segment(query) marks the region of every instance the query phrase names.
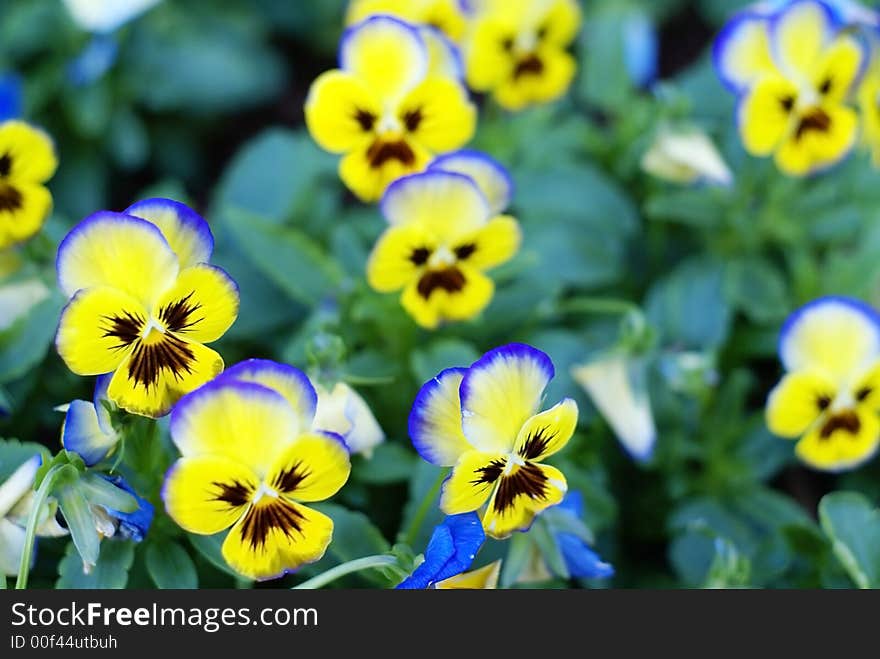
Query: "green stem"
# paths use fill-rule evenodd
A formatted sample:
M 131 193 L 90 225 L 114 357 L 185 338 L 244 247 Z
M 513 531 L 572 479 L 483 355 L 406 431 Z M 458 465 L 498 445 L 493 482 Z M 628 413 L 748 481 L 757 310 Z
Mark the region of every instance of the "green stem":
M 416 541 L 423 522 L 428 512 L 432 506 L 439 492 L 446 475 L 446 470 L 442 470 L 437 479 L 420 503 L 419 507 L 416 511 L 413 517 L 402 536 L 405 543 L 412 547 Z
M 341 564 L 298 585 L 293 587 L 293 589 L 318 589 L 346 575 L 361 571 L 368 569 L 393 565 L 397 563 L 397 558 L 392 555 L 374 555 L 357 559 Z
M 27 587 L 28 580 L 36 533 L 36 528 L 39 523 L 41 512 L 58 477 L 69 465 L 57 464 L 49 469 L 44 478 L 34 497 L 27 523 L 25 539 L 15 588 L 19 590 Z
M 625 314 L 633 312 L 641 313 L 640 308 L 635 304 L 626 300 L 607 298 L 585 297 L 578 297 L 561 303 L 556 310 L 563 313 L 576 313 L 613 314 Z

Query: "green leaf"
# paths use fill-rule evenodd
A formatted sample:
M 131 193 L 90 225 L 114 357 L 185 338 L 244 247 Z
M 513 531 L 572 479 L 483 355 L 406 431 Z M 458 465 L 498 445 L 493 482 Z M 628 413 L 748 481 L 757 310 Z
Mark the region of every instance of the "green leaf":
M 754 258 L 735 260 L 728 264 L 725 274 L 726 297 L 734 308 L 740 311 L 756 324 L 770 324 L 780 322 L 786 317 L 790 310 L 789 294 L 785 279 L 776 267 L 765 260 Z
M 831 541 L 834 554 L 857 586 L 864 589 L 873 588 L 880 588 L 880 510 L 876 509 L 863 495 L 853 492 L 834 492 L 824 496 L 819 505 L 819 516 L 822 529 Z
M 428 382 L 443 370 L 453 367 L 468 367 L 479 358 L 480 354 L 472 344 L 458 339 L 439 339 L 425 347 L 414 350 L 410 359 L 411 371 L 418 382 Z
M 223 572 L 238 579 L 242 577 L 227 564 L 223 557 L 221 548 L 226 536 L 225 531 L 211 536 L 192 534 L 187 534 L 188 539 L 194 548 L 213 566 Z
M 240 248 L 258 270 L 293 299 L 309 305 L 315 305 L 323 298 L 337 293 L 343 277 L 341 269 L 323 250 L 308 237 L 296 230 L 276 226 L 255 214 L 228 207 L 222 214 Z
M 0 439 L 0 484 L 7 480 L 14 471 L 30 458 L 37 455 L 41 456 L 44 463 L 49 460 L 49 452 L 43 445 L 32 443 L 21 442 L 14 439 Z
M 194 563 L 185 549 L 178 543 L 171 541 L 158 541 L 148 545 L 145 558 L 147 570 L 156 586 L 161 589 L 196 589 L 198 585 L 198 576 Z
M 0 382 L 8 382 L 24 375 L 44 358 L 55 335 L 59 315 L 64 302 L 60 294 L 56 293 L 34 307 L 28 315 L 0 334 Z
M 367 556 L 387 553 L 391 550 L 391 546 L 381 533 L 363 513 L 349 510 L 337 504 L 329 503 L 322 503 L 311 506 L 329 516 L 334 522 L 333 538 L 325 556 L 321 561 L 309 567 L 309 572 L 317 574 L 328 569 L 332 566 Z M 382 587 L 390 585 L 388 574 L 371 570 L 360 574 L 362 578 Z
M 281 224 L 290 217 L 296 208 L 305 203 L 313 192 L 315 182 L 321 175 L 332 174 L 332 159 L 322 153 L 307 134 L 279 128 L 270 128 L 248 142 L 236 155 L 224 173 L 220 183 L 214 205 L 219 209 L 226 207 L 241 209 L 260 216 L 272 224 Z
M 60 589 L 124 589 L 128 580 L 128 573 L 134 559 L 134 542 L 106 540 L 101 544 L 100 554 L 97 562 L 89 574 L 84 573 L 82 561 L 73 543 L 69 543 L 64 557 L 59 564 L 58 569 L 59 576 L 55 588 Z
M 371 458 L 353 458 L 352 477 L 361 482 L 373 485 L 382 485 L 402 482 L 408 480 L 413 471 L 417 458 L 412 449 L 391 441 L 386 441 L 376 447 Z

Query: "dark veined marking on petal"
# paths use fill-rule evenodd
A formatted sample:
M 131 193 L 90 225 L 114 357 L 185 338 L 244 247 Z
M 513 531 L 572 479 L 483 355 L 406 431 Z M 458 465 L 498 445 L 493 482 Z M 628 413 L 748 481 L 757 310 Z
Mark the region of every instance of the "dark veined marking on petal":
M 169 333 L 165 333 L 154 343 L 137 342 L 130 358 L 128 368 L 129 378 L 148 389 L 152 386 L 157 386 L 162 372 L 167 370 L 177 380 L 182 379 L 183 374 L 191 374 L 195 356 L 190 346 L 183 340 Z
M 371 112 L 358 108 L 355 114 L 355 119 L 359 124 L 361 128 L 364 132 L 371 132 L 376 122 L 376 116 Z
M 477 250 L 476 245 L 472 243 L 458 245 L 454 250 L 456 257 L 460 260 L 464 260 L 470 257 Z
M 179 300 L 168 304 L 159 311 L 159 317 L 169 331 L 176 332 L 185 332 L 191 330 L 193 326 L 204 320 L 204 315 L 195 319 L 191 318 L 194 313 L 201 309 L 201 303 L 193 303 L 191 300 L 196 291 L 192 291 L 187 295 Z
M 501 40 L 501 46 L 504 51 L 508 53 L 512 53 L 515 41 L 511 35 Z
M 830 417 L 821 428 L 820 435 L 821 439 L 829 439 L 837 430 L 842 430 L 849 433 L 854 436 L 858 434 L 861 428 L 861 423 L 856 413 L 852 411 L 846 411 Z
M 536 54 L 530 54 L 517 62 L 513 75 L 514 80 L 517 80 L 522 77 L 528 75 L 541 75 L 544 71 L 544 63 Z
M 0 158 L 0 177 L 8 177 L 11 172 L 12 168 L 12 158 L 9 153 L 4 153 Z
M 536 32 L 536 37 L 538 41 L 543 41 L 547 36 L 549 32 L 549 27 L 545 24 L 539 27 Z
M 790 113 L 794 107 L 796 101 L 795 97 L 791 95 L 787 95 L 780 99 L 780 104 L 784 112 Z
M 424 119 L 424 116 L 421 108 L 416 108 L 416 109 L 405 112 L 402 117 L 404 125 L 407 131 L 411 133 L 416 131 Z
M 306 518 L 293 505 L 281 498 L 275 498 L 266 503 L 261 502 L 253 506 L 244 516 L 241 530 L 242 538 L 249 544 L 252 551 L 265 548 L 266 542 L 271 532 L 276 529 L 281 532 L 288 538 L 292 538 L 295 532 L 302 533 L 301 521 Z
M 419 247 L 412 250 L 409 259 L 415 266 L 423 266 L 429 259 L 431 254 L 431 250 L 425 247 Z
M 420 296 L 427 300 L 435 290 L 440 289 L 447 291 L 449 293 L 455 293 L 461 291 L 464 287 L 466 283 L 466 279 L 463 273 L 457 267 L 448 267 L 441 270 L 431 270 L 422 275 L 417 286 L 417 290 Z
M 210 484 L 219 490 L 213 497 L 214 500 L 226 503 L 232 508 L 243 506 L 250 502 L 253 491 L 250 485 L 244 484 L 237 480 L 234 480 L 230 483 L 214 481 Z
M 833 85 L 833 81 L 831 77 L 826 77 L 822 82 L 819 87 L 819 92 L 823 95 L 827 95 L 831 90 Z
M 549 427 L 545 426 L 530 434 L 523 445 L 517 453 L 526 460 L 530 460 L 537 459 L 545 453 L 549 444 L 557 435 L 556 431 L 550 431 Z
M 855 398 L 857 402 L 864 402 L 873 392 L 873 388 L 866 386 L 857 390 L 855 394 Z
M 415 165 L 416 156 L 414 152 L 407 142 L 403 140 L 388 142 L 381 140 L 376 140 L 369 148 L 367 152 L 367 158 L 370 165 L 373 169 L 380 169 L 387 161 L 396 160 L 408 167 Z
M 107 338 L 113 337 L 119 340 L 118 344 L 112 347 L 113 350 L 120 350 L 129 346 L 139 339 L 145 323 L 145 319 L 140 314 L 123 311 L 121 315 L 117 314 L 110 316 L 103 316 L 102 320 L 106 321 L 110 325 L 103 327 L 103 337 Z
M 302 462 L 298 461 L 283 470 L 273 479 L 272 486 L 275 490 L 288 493 L 293 492 L 303 480 L 305 480 L 310 475 L 310 471 L 302 466 Z
M 831 118 L 823 109 L 817 108 L 812 110 L 801 118 L 796 131 L 795 138 L 797 140 L 801 139 L 807 132 L 815 132 L 826 133 L 830 130 L 831 124 Z
M 524 495 L 534 500 L 542 500 L 547 498 L 547 478 L 539 466 L 532 463 L 527 462 L 511 474 L 500 479 L 493 506 L 494 510 L 500 514 L 513 507 L 517 498 Z
M 831 404 L 832 400 L 830 396 L 824 394 L 817 397 L 816 403 L 819 410 L 822 411 L 826 410 Z
M 11 212 L 21 209 L 23 205 L 23 197 L 19 189 L 11 185 L 4 183 L 0 183 L 0 212 L 5 211 Z
M 469 482 L 474 485 L 489 484 L 495 483 L 501 476 L 505 468 L 505 461 L 496 459 L 491 462 L 487 466 L 476 469 L 474 472 L 479 477 Z

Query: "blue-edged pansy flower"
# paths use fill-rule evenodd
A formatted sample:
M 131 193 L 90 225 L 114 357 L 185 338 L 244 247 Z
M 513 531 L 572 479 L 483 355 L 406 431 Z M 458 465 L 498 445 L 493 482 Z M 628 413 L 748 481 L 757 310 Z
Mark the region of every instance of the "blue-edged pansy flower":
M 112 377 L 108 375 L 98 376 L 92 401 L 75 400 L 70 402 L 65 411 L 65 420 L 62 426 L 62 445 L 67 450 L 77 453 L 87 466 L 95 466 L 114 451 L 121 438 L 111 423 L 110 408 L 115 407 L 108 397 L 107 391 Z
M 0 122 L 19 117 L 21 115 L 23 106 L 23 95 L 21 78 L 17 75 L 13 73 L 0 74 Z
M 391 185 L 382 200 L 381 208 L 389 226 L 375 245 L 367 266 L 367 281 L 378 292 L 389 293 L 402 290 L 401 304 L 420 326 L 433 330 L 443 321 L 460 321 L 472 318 L 485 309 L 494 294 L 494 282 L 484 272 L 509 260 L 518 250 L 521 238 L 519 226 L 514 217 L 497 215 L 475 181 L 467 176 L 438 169 L 403 178 Z
M 514 532 L 528 529 L 537 514 L 561 501 L 567 490 L 565 475 L 544 461 L 564 447 L 575 431 L 578 413 L 576 402 L 568 398 L 541 412 L 544 389 L 554 376 L 554 366 L 546 354 L 528 345 L 509 344 L 490 351 L 468 368 L 451 368 L 443 371 L 421 388 L 409 416 L 409 434 L 418 453 L 431 464 L 454 467 L 450 476 L 443 484 L 440 507 L 448 515 L 475 511 L 485 506 L 482 522 L 487 534 L 495 538 L 504 538 Z
M 576 61 L 566 50 L 577 36 L 581 22 L 581 11 L 577 0 L 484 0 L 475 10 L 474 18 L 463 48 L 467 82 L 474 90 L 491 93 L 500 106 L 510 110 L 520 110 L 530 105 L 546 103 L 557 99 L 566 93 L 576 72 Z
M 464 35 L 467 25 L 467 15 L 460 0 L 350 0 L 346 14 L 346 24 L 353 25 L 375 15 L 391 15 L 412 24 L 430 26 L 440 31 L 450 40 L 457 43 Z
M 479 517 L 475 512 L 447 516 L 442 523 L 435 527 L 423 556 L 423 560 L 409 577 L 397 586 L 398 589 L 423 589 L 434 587 L 445 580 L 460 575 L 470 568 L 477 553 L 485 541 L 485 533 Z
M 33 488 L 36 475 L 41 463 L 40 455 L 35 455 L 17 466 L 0 485 L 0 575 L 13 576 L 17 574 L 24 549 L 27 523 L 33 504 Z M 66 535 L 67 531 L 58 524 L 55 518 L 58 503 L 51 497 L 39 520 L 36 529 L 36 537 L 56 537 Z
M 660 179 L 678 184 L 689 185 L 703 182 L 714 185 L 727 186 L 733 182 L 733 175 L 714 144 L 706 133 L 696 128 L 677 128 L 663 127 L 657 133 L 651 145 L 641 158 L 641 166 L 644 171 Z
M 633 458 L 639 461 L 648 460 L 652 454 L 657 435 L 645 380 L 644 365 L 622 354 L 613 353 L 589 363 L 572 367 L 571 376 L 587 392 L 595 406 L 609 424 L 622 445 Z
M 368 405 L 361 395 L 344 382 L 338 382 L 330 390 L 316 383 L 315 387 L 318 397 L 313 427 L 334 432 L 341 436 L 352 454 L 360 454 L 367 458 L 371 457 L 374 449 L 385 440 L 385 435 Z
M 222 554 L 231 567 L 242 575 L 257 580 L 274 579 L 322 557 L 332 538 L 333 520 L 305 504 L 324 500 L 334 495 L 347 481 L 350 471 L 349 453 L 341 436 L 313 428 L 318 395 L 306 375 L 293 367 L 262 360 L 249 360 L 227 370 L 222 376 L 184 397 L 173 409 L 170 425 L 171 437 L 182 456 L 167 473 L 162 496 L 169 515 L 186 531 L 207 536 L 230 529 L 222 545 Z
M 110 33 L 157 5 L 162 0 L 63 0 L 74 22 L 82 29 L 90 32 L 103 33 Z
M 51 138 L 44 132 L 22 121 L 8 120 L 0 123 L 0 249 L 25 241 L 35 235 L 42 227 L 52 208 L 52 197 L 45 184 L 53 175 L 57 166 L 57 159 Z
M 166 199 L 151 199 L 139 202 L 122 213 L 100 211 L 81 221 L 61 243 L 57 258 L 58 281 L 63 292 L 71 298 L 62 313 L 55 342 L 59 353 L 72 372 L 84 376 L 112 374 L 107 391 L 108 400 L 129 412 L 151 417 L 166 415 L 181 396 L 213 378 L 224 369 L 222 357 L 204 344 L 218 340 L 236 319 L 239 307 L 238 286 L 223 270 L 208 263 L 213 247 L 213 237 L 206 221 L 185 205 Z
M 343 181 L 362 201 L 377 201 L 391 182 L 407 174 L 424 170 L 435 154 L 448 152 L 459 148 L 472 138 L 476 122 L 476 109 L 460 81 L 442 73 L 443 66 L 431 66 L 431 52 L 418 28 L 389 16 L 374 16 L 348 29 L 342 39 L 339 52 L 339 68 L 322 74 L 312 84 L 305 106 L 306 123 L 311 135 L 324 150 L 344 155 L 338 170 Z
M 792 176 L 803 176 L 833 165 L 848 154 L 856 141 L 859 119 L 848 103 L 848 98 L 866 63 L 866 50 L 855 36 L 844 31 L 829 6 L 817 0 L 798 0 L 771 14 L 745 11 L 730 21 L 717 39 L 713 50 L 716 68 L 723 82 L 739 96 L 737 118 L 740 135 L 746 150 L 753 155 L 762 157 L 772 155 L 781 171 Z
M 813 301 L 792 314 L 784 325 L 780 335 L 779 352 L 785 374 L 767 400 L 766 417 L 769 428 L 777 436 L 799 439 L 795 451 L 800 460 L 817 469 L 837 471 L 856 467 L 874 455 L 880 442 L 880 317 L 875 310 L 857 300 L 841 297 L 827 297 Z

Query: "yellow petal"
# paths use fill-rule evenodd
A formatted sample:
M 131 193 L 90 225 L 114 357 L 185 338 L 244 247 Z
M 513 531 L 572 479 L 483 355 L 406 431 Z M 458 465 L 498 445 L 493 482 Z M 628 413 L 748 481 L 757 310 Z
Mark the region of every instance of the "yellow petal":
M 52 208 L 52 198 L 47 188 L 40 184 L 21 181 L 4 182 L 0 179 L 0 249 L 25 241 L 37 234 L 42 227 Z
M 322 557 L 332 538 L 333 522 L 329 517 L 310 508 L 279 498 L 264 497 L 253 506 L 231 530 L 222 546 L 222 554 L 231 567 L 244 576 L 258 580 L 272 579 L 296 570 L 304 564 L 316 561 Z
M 513 19 L 502 12 L 485 12 L 475 18 L 464 51 L 466 77 L 469 87 L 477 91 L 485 92 L 493 89 L 512 75 L 514 63 L 504 45 L 507 39 L 516 34 L 517 26 Z
M 530 346 L 522 344 L 508 344 L 488 352 L 468 369 L 460 388 L 464 434 L 471 444 L 484 452 L 508 454 L 513 448 L 523 424 L 538 411 L 544 389 L 555 374 L 552 362 L 546 354 Z
M 837 394 L 835 383 L 817 372 L 800 371 L 785 376 L 769 395 L 766 412 L 767 422 L 770 431 L 781 437 L 795 438 L 803 434 L 833 402 Z
M 274 490 L 289 498 L 304 502 L 321 501 L 333 496 L 348 480 L 351 468 L 348 450 L 340 437 L 314 432 L 301 435 L 280 455 L 269 471 L 266 480 Z
M 836 39 L 823 53 L 814 81 L 816 88 L 821 92 L 824 102 L 839 103 L 844 101 L 861 70 L 865 56 L 862 46 L 851 36 L 845 35 Z
M 437 241 L 421 224 L 389 227 L 381 236 L 374 247 L 367 264 L 367 281 L 372 288 L 380 292 L 394 292 L 404 287 L 422 271 L 423 255 L 432 253 L 437 245 Z
M 416 176 L 411 176 L 396 182 L 389 188 L 382 201 L 382 212 L 388 222 L 393 225 L 420 224 L 440 240 L 449 240 L 469 234 L 484 226 L 490 215 L 488 202 L 473 180 L 461 174 L 439 170 L 432 170 Z
M 108 390 L 108 398 L 120 407 L 132 413 L 155 418 L 163 416 L 168 413 L 181 397 L 213 379 L 223 370 L 223 361 L 219 354 L 200 343 L 190 342 L 170 334 L 156 339 L 156 343 L 136 344 L 112 377 Z
M 852 415 L 845 424 L 837 424 L 830 426 L 827 422 L 818 424 L 799 441 L 795 449 L 796 455 L 807 464 L 817 469 L 828 471 L 839 471 L 853 468 L 865 462 L 875 454 L 880 443 L 880 421 L 873 411 L 858 410 L 847 414 Z
M 874 364 L 880 354 L 880 319 L 875 311 L 865 304 L 853 299 L 838 297 L 825 297 L 812 302 L 795 312 L 784 325 L 780 337 L 780 356 L 783 364 L 788 372 L 817 371 L 838 383 L 846 382 Z
M 194 392 L 178 403 L 171 416 L 170 429 L 172 439 L 184 457 L 204 455 L 218 455 L 225 456 L 249 466 L 260 478 L 265 477 L 271 467 L 297 435 L 298 420 L 292 406 L 278 393 L 262 385 L 221 378 Z
M 468 246 L 468 256 L 459 260 L 469 266 L 482 270 L 493 268 L 506 262 L 514 256 L 520 247 L 522 235 L 518 222 L 514 217 L 504 215 L 494 218 L 470 237 L 462 238 L 456 247 L 457 253 L 461 247 Z
M 312 84 L 305 106 L 305 117 L 307 126 L 313 138 L 323 149 L 335 153 L 345 153 L 361 145 L 373 135 L 373 130 L 382 113 L 382 108 L 375 95 L 363 81 L 352 74 L 337 69 L 320 75 Z
M 828 7 L 824 3 L 808 1 L 790 3 L 773 21 L 771 27 L 771 37 L 773 44 L 775 57 L 783 71 L 790 75 L 810 78 L 820 63 L 823 50 L 832 37 L 833 18 Z
M 765 17 L 748 12 L 744 12 L 734 18 L 722 29 L 713 46 L 713 56 L 715 67 L 724 83 L 736 92 L 746 89 L 763 77 L 777 72 L 771 52 L 769 29 L 769 22 Z
M 157 226 L 176 255 L 181 269 L 209 261 L 213 250 L 214 242 L 213 235 L 206 221 L 188 206 L 173 200 L 161 198 L 153 198 L 140 201 L 128 208 L 123 213 L 143 219 Z
M 769 76 L 760 79 L 742 101 L 738 111 L 738 121 L 740 133 L 745 149 L 751 154 L 757 156 L 768 156 L 774 151 L 790 129 L 794 120 L 793 110 L 797 97 L 797 88 L 790 82 L 780 76 Z
M 487 534 L 496 539 L 506 538 L 513 532 L 527 530 L 537 514 L 549 507 L 561 502 L 567 491 L 567 483 L 563 474 L 557 469 L 548 465 L 528 463 L 514 470 L 509 476 L 502 476 L 483 517 L 483 524 Z
M 435 589 L 497 589 L 502 559 L 499 559 L 481 568 L 450 577 L 435 584 Z
M 52 140 L 46 133 L 22 121 L 16 120 L 8 120 L 0 124 L 0 154 L 9 159 L 3 168 L 8 170 L 8 176 L 11 180 L 28 183 L 44 183 L 54 175 L 58 163 Z
M 419 325 L 428 329 L 436 328 L 441 322 L 469 320 L 481 313 L 490 302 L 494 293 L 494 284 L 492 280 L 476 269 L 463 265 L 459 265 L 441 270 L 426 270 L 417 280 L 413 281 L 405 288 L 401 298 L 401 304 Z
M 486 154 L 472 150 L 461 150 L 435 158 L 428 169 L 438 169 L 463 174 L 471 178 L 489 202 L 491 214 L 500 214 L 507 208 L 511 200 L 514 186 L 511 176 L 501 164 Z
M 79 291 L 62 311 L 56 338 L 56 348 L 70 370 L 79 375 L 98 375 L 114 371 L 126 357 L 146 322 L 146 312 L 137 300 L 116 289 L 105 287 L 98 287 Z
M 463 434 L 459 390 L 466 368 L 451 368 L 443 371 L 424 385 L 420 390 L 413 404 L 408 423 L 409 435 L 416 450 L 422 458 L 431 463 L 442 466 L 453 466 L 463 454 L 472 449 Z
M 506 459 L 504 455 L 483 453 L 479 451 L 471 450 L 461 455 L 448 478 L 444 481 L 441 494 L 440 507 L 445 514 L 451 515 L 475 511 L 487 501 L 492 493 Z
M 188 532 L 206 535 L 214 534 L 230 527 L 245 514 L 259 485 L 259 480 L 250 469 L 228 458 L 219 456 L 199 456 L 179 459 L 167 473 L 162 492 L 162 496 L 167 512 L 176 523 Z
M 526 460 L 538 462 L 556 453 L 566 445 L 574 433 L 577 425 L 578 409 L 576 402 L 568 397 L 553 407 L 534 416 L 525 423 L 520 431 L 515 447 L 516 453 Z
M 575 39 L 581 26 L 581 12 L 580 7 L 576 0 L 551 0 L 544 16 L 539 20 L 538 27 L 541 32 L 543 43 L 553 44 L 560 47 L 566 47 Z
M 415 27 L 388 16 L 375 16 L 345 31 L 340 46 L 340 58 L 341 68 L 358 78 L 379 98 L 388 103 L 395 101 L 421 81 L 427 72 L 428 62 L 428 52 Z
M 850 152 L 857 138 L 858 126 L 858 118 L 855 112 L 848 107 L 837 106 L 816 110 L 823 113 L 828 126 L 818 130 L 797 131 L 783 142 L 776 156 L 776 162 L 781 171 L 793 176 L 803 176 L 828 167 L 838 162 Z
M 475 132 L 477 112 L 475 106 L 469 99 L 466 89 L 457 81 L 451 78 L 435 77 L 428 78 L 408 93 L 401 103 L 398 115 L 409 136 L 431 151 L 438 152 L 452 151 L 462 146 L 472 138 Z
M 81 289 L 97 286 L 109 286 L 120 290 L 137 299 L 146 309 L 151 309 L 158 298 L 175 283 L 179 270 L 177 258 L 158 228 L 145 220 L 121 214 L 104 211 L 92 215 L 81 222 L 65 237 L 58 249 L 57 266 L 60 287 L 69 297 Z
M 339 174 L 344 184 L 362 201 L 369 203 L 377 202 L 391 183 L 404 176 L 422 171 L 426 168 L 431 159 L 431 154 L 417 142 L 398 136 L 371 140 L 350 152 L 340 161 Z
M 157 302 L 154 312 L 154 317 L 161 321 L 167 330 L 193 341 L 209 343 L 219 339 L 229 328 L 237 318 L 239 309 L 239 292 L 238 287 L 225 271 L 215 266 L 202 263 L 188 268 L 182 271 L 173 287 L 166 292 Z

